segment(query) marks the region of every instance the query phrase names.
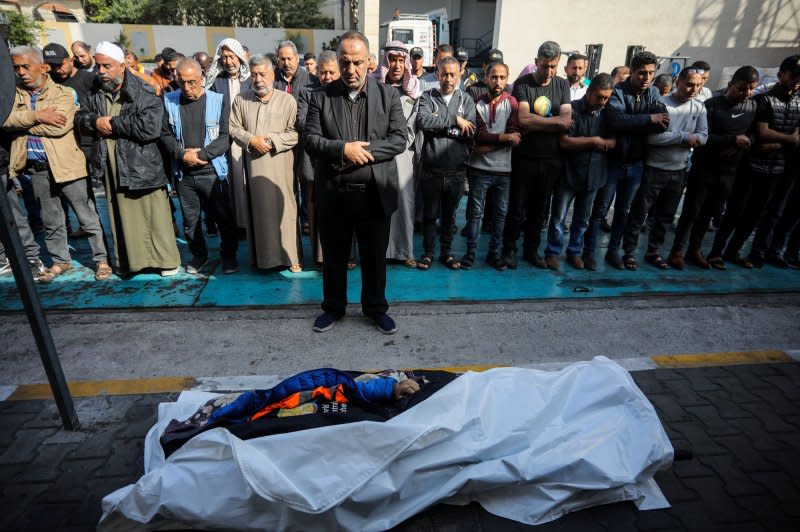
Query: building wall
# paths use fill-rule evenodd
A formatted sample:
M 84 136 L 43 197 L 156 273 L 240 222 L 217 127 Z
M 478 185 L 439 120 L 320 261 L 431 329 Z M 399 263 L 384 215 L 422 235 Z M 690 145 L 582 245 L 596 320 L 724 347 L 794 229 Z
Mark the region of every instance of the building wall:
M 274 52 L 275 46 L 289 34 L 301 53 L 312 51 L 318 54 L 330 40 L 342 33 L 341 30 L 322 30 L 270 28 L 243 28 L 221 27 L 171 26 L 75 23 L 44 22 L 45 31 L 40 42 L 41 46 L 54 42 L 67 47 L 76 40 L 81 40 L 93 45 L 103 40 L 116 41 L 123 30 L 131 42 L 131 48 L 143 60 L 149 60 L 165 47 L 170 46 L 187 55 L 200 51 L 213 53 L 220 40 L 229 37 L 234 37 L 248 47 L 252 53 Z
M 82 4 L 80 0 L 60 0 L 55 3 L 60 4 L 71 11 L 74 16 L 81 22 L 86 20 L 85 13 Z M 34 18 L 34 10 L 39 6 L 47 2 L 44 0 L 21 0 L 20 3 L 21 12 L 26 15 Z
M 750 64 L 756 66 L 775 66 L 785 57 L 797 52 L 800 47 L 800 2 L 780 0 L 673 0 L 669 2 L 643 2 L 639 0 L 617 0 L 603 3 L 591 0 L 498 0 L 495 21 L 494 44 L 503 51 L 513 73 L 519 72 L 526 64 L 533 62 L 539 44 L 546 40 L 555 40 L 566 50 L 585 50 L 585 44 L 603 43 L 601 71 L 609 72 L 613 67 L 624 63 L 626 46 L 640 44 L 658 56 L 681 55 L 690 57 L 690 61 L 704 59 L 712 65 L 710 87 L 717 88 L 722 80 L 720 74 L 724 67 Z

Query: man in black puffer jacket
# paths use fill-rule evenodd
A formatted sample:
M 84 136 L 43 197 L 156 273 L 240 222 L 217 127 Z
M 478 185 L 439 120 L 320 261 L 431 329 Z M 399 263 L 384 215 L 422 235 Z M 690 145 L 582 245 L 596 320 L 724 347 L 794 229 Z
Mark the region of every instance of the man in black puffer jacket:
M 166 188 L 168 180 L 158 142 L 164 117 L 163 104 L 138 77 L 126 73 L 123 50 L 112 43 L 102 42 L 96 48 L 97 80 L 85 104 L 76 115 L 76 126 L 93 138 L 89 165 L 91 174 L 104 181 L 114 244 L 115 263 L 118 273 L 125 275 L 147 269 L 159 270 L 162 276 L 174 275 L 179 272 L 180 258 L 174 236 Z

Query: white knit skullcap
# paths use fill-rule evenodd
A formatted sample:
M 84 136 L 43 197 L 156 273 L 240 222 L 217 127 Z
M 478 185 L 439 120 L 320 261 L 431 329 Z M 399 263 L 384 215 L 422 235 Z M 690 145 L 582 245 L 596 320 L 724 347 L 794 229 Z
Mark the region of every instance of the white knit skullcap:
M 110 42 L 106 41 L 101 41 L 96 45 L 95 49 L 95 53 L 107 56 L 116 61 L 120 63 L 125 63 L 125 57 L 122 49 L 118 46 Z

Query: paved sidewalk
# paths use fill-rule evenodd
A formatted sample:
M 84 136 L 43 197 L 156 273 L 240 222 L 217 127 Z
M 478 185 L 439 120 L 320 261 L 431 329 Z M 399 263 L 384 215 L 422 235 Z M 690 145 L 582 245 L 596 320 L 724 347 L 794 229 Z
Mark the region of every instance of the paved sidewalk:
M 800 530 L 800 363 L 682 369 L 661 369 L 633 372 L 635 381 L 655 405 L 678 455 L 671 469 L 655 477 L 673 507 L 667 510 L 640 512 L 630 503 L 609 505 L 572 514 L 540 527 L 529 527 L 491 515 L 475 504 L 465 507 L 440 505 L 406 521 L 397 528 L 404 531 L 542 530 L 546 531 L 709 530 Z M 75 402 L 83 428 L 73 433 L 62 431 L 53 401 L 0 401 L 0 489 L 2 493 L 1 531 L 93 531 L 100 515 L 100 501 L 105 494 L 134 481 L 143 473 L 143 438 L 155 419 L 157 403 L 174 400 L 176 393 L 78 398 Z

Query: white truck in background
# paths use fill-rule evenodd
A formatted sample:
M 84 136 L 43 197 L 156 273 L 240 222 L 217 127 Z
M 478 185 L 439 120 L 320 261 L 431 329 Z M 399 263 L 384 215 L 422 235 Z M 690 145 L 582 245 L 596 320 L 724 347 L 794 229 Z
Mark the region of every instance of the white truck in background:
M 410 49 L 419 46 L 423 51 L 423 66 L 432 67 L 435 48 L 441 44 L 449 44 L 449 24 L 446 8 L 441 8 L 422 14 L 401 14 L 397 9 L 392 20 L 381 23 L 379 35 L 381 48 L 389 41 L 401 41 Z

